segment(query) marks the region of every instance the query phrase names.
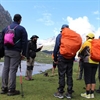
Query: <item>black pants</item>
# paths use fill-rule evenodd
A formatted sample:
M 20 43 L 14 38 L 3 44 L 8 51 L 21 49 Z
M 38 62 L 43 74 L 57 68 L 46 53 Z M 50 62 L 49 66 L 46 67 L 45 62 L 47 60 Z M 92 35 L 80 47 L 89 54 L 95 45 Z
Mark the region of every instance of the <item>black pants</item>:
M 59 61 L 58 62 L 58 67 L 59 81 L 59 85 L 58 90 L 61 94 L 62 93 L 64 92 L 65 82 L 66 81 L 67 83 L 67 87 L 68 85 L 67 90 L 67 92 L 71 94 L 72 94 L 73 82 L 72 76 L 73 70 L 73 61 L 61 60 Z M 66 79 L 66 78 L 67 78 L 68 79 Z
M 88 84 L 95 84 L 96 83 L 95 78 L 96 73 L 98 65 L 98 64 L 84 63 L 84 77 L 86 86 Z
M 83 71 L 83 61 L 80 60 L 79 63 L 80 71 L 79 75 L 79 79 L 82 79 Z

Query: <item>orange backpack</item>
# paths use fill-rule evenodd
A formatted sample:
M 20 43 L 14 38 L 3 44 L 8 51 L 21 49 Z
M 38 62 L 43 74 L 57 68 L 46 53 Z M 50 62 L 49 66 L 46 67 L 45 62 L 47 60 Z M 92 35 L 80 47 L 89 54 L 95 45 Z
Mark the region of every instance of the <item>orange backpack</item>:
M 60 52 L 61 55 L 67 59 L 69 59 L 73 58 L 76 54 L 77 52 L 80 48 L 82 44 L 82 39 L 80 35 L 74 31 L 68 28 L 65 28 L 63 29 L 61 35 L 62 33 L 61 39 Z
M 93 61 L 95 61 L 100 62 L 100 39 L 93 39 L 91 42 L 90 57 Z

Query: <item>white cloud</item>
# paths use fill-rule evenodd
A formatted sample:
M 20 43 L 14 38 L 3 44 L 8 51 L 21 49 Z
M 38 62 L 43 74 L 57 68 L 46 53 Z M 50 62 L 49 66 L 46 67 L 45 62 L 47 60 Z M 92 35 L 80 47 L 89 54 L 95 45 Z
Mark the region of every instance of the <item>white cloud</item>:
M 100 17 L 95 18 L 98 20 L 100 20 Z
M 100 20 L 100 15 L 99 17 L 100 13 L 99 11 L 95 11 L 95 12 L 92 13 L 98 16 L 95 18 L 98 20 Z
M 84 39 L 87 33 L 88 34 L 90 32 L 95 32 L 95 30 L 94 26 L 90 24 L 88 19 L 85 15 L 84 17 L 81 17 L 74 19 L 70 17 L 67 17 L 67 20 L 69 24 L 69 27 L 78 33 L 83 37 L 83 41 Z
M 38 19 L 37 21 L 41 22 L 48 26 L 54 25 L 54 23 L 51 19 L 51 14 L 49 13 L 44 13 L 42 18 Z
M 68 22 L 70 29 L 74 30 L 75 31 L 80 34 L 83 40 L 83 43 L 86 39 L 86 35 L 90 32 L 93 32 L 94 33 L 96 38 L 98 38 L 100 35 L 100 28 L 99 26 L 97 30 L 95 30 L 95 27 L 91 24 L 90 23 L 88 17 L 84 16 L 83 17 L 79 17 L 75 19 L 74 19 L 71 17 L 67 17 L 65 23 Z M 50 45 L 55 43 L 55 40 L 54 42 L 55 38 L 53 41 L 50 40 L 52 39 L 46 39 L 48 40 L 43 40 L 39 42 L 42 43 L 44 45 Z M 55 27 L 53 31 L 55 35 L 56 36 L 59 34 L 60 30 L 61 29 L 56 28 Z
M 71 29 L 75 31 L 81 35 L 84 42 L 86 38 L 86 34 L 88 34 L 90 32 L 94 33 L 96 38 L 98 38 L 98 37 L 100 34 L 100 26 L 97 31 L 96 29 L 95 31 L 95 27 L 89 22 L 89 20 L 87 16 L 79 17 L 75 19 L 71 18 L 73 17 L 68 16 L 65 20 L 64 18 L 62 19 L 66 22 L 65 23 L 67 22 L 70 28 Z M 57 30 L 57 29 L 56 28 L 56 30 Z M 56 31 L 56 33 L 57 33 L 57 32 Z
M 34 5 L 33 8 L 36 9 L 41 9 L 46 7 L 42 5 L 41 6 L 37 5 L 36 5 Z
M 95 11 L 95 12 L 92 13 L 96 15 L 100 14 L 100 12 L 99 11 Z

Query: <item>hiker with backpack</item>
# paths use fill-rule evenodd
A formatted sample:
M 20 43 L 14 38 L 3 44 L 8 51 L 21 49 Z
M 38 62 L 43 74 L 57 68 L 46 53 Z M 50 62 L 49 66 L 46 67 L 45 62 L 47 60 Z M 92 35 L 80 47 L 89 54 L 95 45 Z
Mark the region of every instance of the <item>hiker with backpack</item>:
M 99 62 L 95 60 L 93 60 L 93 54 L 96 52 L 98 52 L 92 48 L 95 48 L 93 46 L 93 42 L 95 39 L 94 40 L 95 37 L 93 33 L 90 33 L 86 35 L 86 40 L 83 44 L 79 52 L 80 52 L 83 57 L 83 60 L 84 64 L 83 62 L 84 70 L 84 82 L 85 80 L 86 89 L 85 93 L 81 93 L 81 96 L 85 98 L 94 98 L 94 92 L 96 84 L 95 77 L 98 65 Z
M 65 84 L 65 79 L 67 83 L 67 90 L 65 96 L 67 98 L 72 98 L 73 88 L 73 64 L 75 59 L 76 53 L 80 48 L 82 43 L 82 39 L 81 36 L 74 31 L 70 29 L 68 25 L 64 24 L 65 25 L 62 25 L 61 29 L 61 33 L 56 37 L 56 41 L 54 49 L 54 62 L 58 64 L 58 69 L 59 81 L 59 85 L 57 89 L 58 90 L 55 94 L 54 92 L 54 97 L 60 98 L 64 98 L 64 94 L 65 90 L 64 92 Z
M 4 44 L 4 48 L 5 52 L 4 57 L 4 65 L 2 73 L 2 81 L 1 94 L 7 94 L 8 96 L 19 95 L 20 93 L 20 91 L 18 90 L 16 90 L 16 75 L 18 68 L 19 64 L 21 63 L 21 59 L 24 59 L 26 55 L 27 41 L 28 41 L 27 36 L 28 38 L 26 30 L 23 26 L 20 25 L 22 18 L 23 17 L 19 14 L 15 14 L 13 18 L 13 22 L 4 29 L 3 28 L 2 35 L 2 40 Z
M 37 39 L 40 38 L 36 35 L 33 35 L 28 42 L 27 50 L 26 54 L 27 60 L 27 66 L 25 75 L 25 79 L 29 81 L 32 80 L 33 80 L 32 75 L 33 70 L 34 66 L 35 56 L 36 58 L 36 52 L 39 52 L 42 48 L 44 46 L 42 46 L 38 48 L 37 47 Z

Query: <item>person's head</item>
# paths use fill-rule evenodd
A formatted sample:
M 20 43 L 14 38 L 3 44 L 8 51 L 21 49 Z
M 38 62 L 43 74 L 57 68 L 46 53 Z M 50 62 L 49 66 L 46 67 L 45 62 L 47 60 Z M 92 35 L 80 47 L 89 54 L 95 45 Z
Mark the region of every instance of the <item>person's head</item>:
M 61 28 L 61 30 L 65 28 L 69 28 L 69 25 L 65 24 L 63 24 Z
M 20 14 L 15 14 L 13 19 L 15 23 L 16 21 L 19 25 L 21 22 L 21 20 L 22 18 Z
M 100 35 L 99 38 L 100 40 Z
M 95 37 L 96 36 L 92 33 L 88 33 L 86 36 L 86 40 L 90 39 L 94 39 Z
M 36 35 L 33 35 L 30 39 L 35 42 L 37 42 L 37 39 L 40 38 Z

